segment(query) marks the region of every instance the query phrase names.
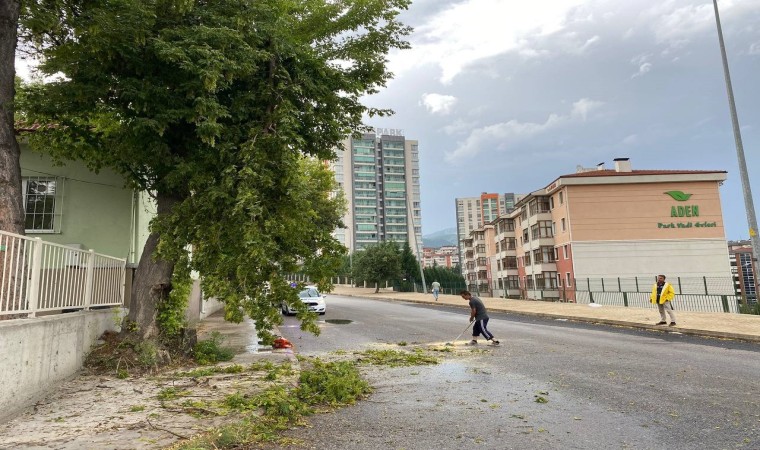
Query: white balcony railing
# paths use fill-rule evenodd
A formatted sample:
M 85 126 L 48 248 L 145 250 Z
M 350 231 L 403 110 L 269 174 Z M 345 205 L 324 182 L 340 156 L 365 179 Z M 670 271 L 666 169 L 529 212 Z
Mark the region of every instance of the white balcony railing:
M 34 317 L 39 312 L 78 309 L 88 310 L 95 307 L 123 306 L 124 289 L 126 266 L 126 260 L 98 254 L 91 250 L 83 250 L 43 241 L 39 238 L 33 238 L 0 231 L 0 316 Z

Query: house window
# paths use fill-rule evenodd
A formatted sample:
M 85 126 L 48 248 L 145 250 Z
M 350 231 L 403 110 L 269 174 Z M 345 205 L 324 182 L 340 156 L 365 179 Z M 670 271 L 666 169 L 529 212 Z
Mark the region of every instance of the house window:
M 22 179 L 23 198 L 23 202 L 25 210 L 25 230 L 30 233 L 60 232 L 61 226 L 61 216 L 62 180 L 55 178 L 33 177 L 26 177 Z

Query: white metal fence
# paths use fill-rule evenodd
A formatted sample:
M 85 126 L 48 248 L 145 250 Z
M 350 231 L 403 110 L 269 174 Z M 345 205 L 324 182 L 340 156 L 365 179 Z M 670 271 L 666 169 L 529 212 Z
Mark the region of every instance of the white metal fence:
M 43 241 L 39 238 L 33 238 L 0 231 L 0 316 L 33 317 L 39 312 L 50 311 L 74 310 L 123 305 L 126 260 L 98 254 L 91 250 L 83 250 Z

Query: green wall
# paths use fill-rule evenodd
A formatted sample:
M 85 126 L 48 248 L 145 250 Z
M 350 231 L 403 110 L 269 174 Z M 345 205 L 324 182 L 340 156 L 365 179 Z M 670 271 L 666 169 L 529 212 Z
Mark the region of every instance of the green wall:
M 55 166 L 49 156 L 32 151 L 27 144 L 21 143 L 21 161 L 22 177 L 58 177 L 62 182 L 62 193 L 57 201 L 62 202 L 62 210 L 60 232 L 35 233 L 27 231 L 28 236 L 39 237 L 44 240 L 60 244 L 82 244 L 87 250 L 91 249 L 98 253 L 126 259 L 130 262 L 137 262 L 143 245 L 147 230 L 147 225 L 155 210 L 147 195 L 133 195 L 133 191 L 124 187 L 124 182 L 121 176 L 110 170 L 102 170 L 96 174 L 79 161 L 71 161 L 62 166 Z

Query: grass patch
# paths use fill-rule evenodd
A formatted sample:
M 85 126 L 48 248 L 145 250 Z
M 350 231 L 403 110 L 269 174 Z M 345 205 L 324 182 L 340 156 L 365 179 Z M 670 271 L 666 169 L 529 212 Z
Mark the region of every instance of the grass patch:
M 420 349 L 416 349 L 410 352 L 393 350 L 367 350 L 358 354 L 358 362 L 364 364 L 395 367 L 423 365 L 434 365 L 439 363 L 438 359 L 432 356 L 427 355 Z
M 226 425 L 173 447 L 177 450 L 228 450 L 242 448 L 252 448 L 261 444 L 276 442 L 281 445 L 293 444 L 294 441 L 280 437 L 281 432 L 295 425 L 302 425 L 304 417 L 313 413 L 315 407 L 351 404 L 371 391 L 369 384 L 361 378 L 356 365 L 350 362 L 324 362 L 318 359 L 312 359 L 304 364 L 305 368 L 300 375 L 298 388 L 287 389 L 283 386 L 274 386 L 261 393 L 253 396 L 237 393 L 225 397 L 220 406 L 236 412 L 244 418 L 238 422 Z M 279 367 L 263 363 L 256 368 L 271 372 L 293 370 L 286 364 Z
M 173 387 L 168 387 L 170 388 L 165 388 L 160 391 L 157 395 L 157 399 L 161 401 L 167 401 L 174 400 L 189 394 L 189 392 L 185 390 L 180 390 Z
M 194 356 L 197 363 L 203 365 L 207 365 L 230 360 L 234 357 L 234 353 L 230 348 L 222 347 L 222 344 L 224 340 L 223 336 L 217 332 L 213 332 L 208 340 L 199 341 L 194 347 L 193 352 Z
M 135 405 L 130 408 L 130 412 L 140 412 L 145 410 L 145 406 L 143 405 Z
M 217 367 L 218 366 L 210 367 L 205 367 L 185 372 L 179 372 L 174 375 L 180 377 L 198 378 L 211 376 L 219 374 L 235 374 L 245 372 L 245 366 L 235 364 L 233 365 Z

